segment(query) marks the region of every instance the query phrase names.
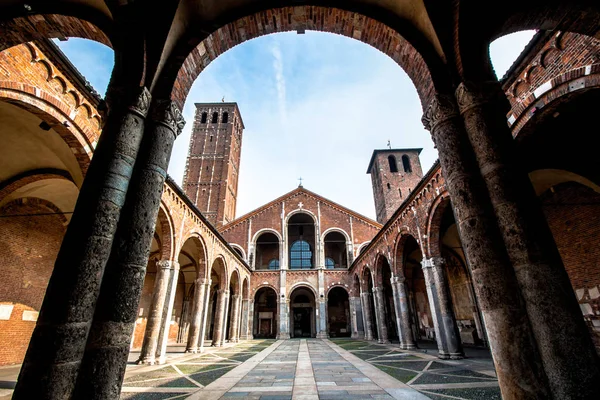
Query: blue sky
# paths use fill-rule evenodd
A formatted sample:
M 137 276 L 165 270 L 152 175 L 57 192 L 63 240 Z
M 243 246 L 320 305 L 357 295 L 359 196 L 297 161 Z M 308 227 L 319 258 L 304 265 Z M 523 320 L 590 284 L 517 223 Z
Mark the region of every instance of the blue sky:
M 257 38 L 229 50 L 208 66 L 195 82 L 184 108 L 186 127 L 176 142 L 168 173 L 181 185 L 196 102 L 234 101 L 238 103 L 246 127 L 243 140 L 238 195 L 237 217 L 297 187 L 299 176 L 303 178 L 304 187 L 371 218 L 375 218 L 371 181 L 366 169 L 373 150 L 385 148 L 389 138 L 393 148 L 423 148 L 421 159 L 423 171 L 427 171 L 438 157 L 430 136 L 421 123 L 422 109 L 414 86 L 402 69 L 389 58 L 377 50 L 361 42 L 338 35 L 307 31 L 304 35 L 281 33 Z M 65 42 L 56 42 L 80 71 L 102 96 L 105 92 L 113 62 L 112 50 L 100 44 L 80 39 L 72 38 Z M 490 54 L 498 75 L 502 76 L 534 34 L 530 31 L 506 36 L 492 43 Z

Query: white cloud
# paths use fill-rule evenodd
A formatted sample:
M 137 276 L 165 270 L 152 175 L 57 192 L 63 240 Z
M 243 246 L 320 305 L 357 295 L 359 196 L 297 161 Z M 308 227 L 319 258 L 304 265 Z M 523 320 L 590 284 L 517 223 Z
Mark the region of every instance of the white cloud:
M 285 132 L 287 129 L 287 119 L 286 96 L 286 85 L 283 68 L 283 61 L 279 43 L 276 39 L 271 49 L 273 60 L 273 66 L 275 73 L 275 79 L 277 91 L 278 102 L 279 112 L 282 124 Z

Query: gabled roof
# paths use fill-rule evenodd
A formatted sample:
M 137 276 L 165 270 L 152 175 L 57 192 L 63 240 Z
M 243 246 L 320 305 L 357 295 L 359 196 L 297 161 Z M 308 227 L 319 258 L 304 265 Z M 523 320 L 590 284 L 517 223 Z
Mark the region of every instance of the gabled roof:
M 370 174 L 371 169 L 375 160 L 375 157 L 380 153 L 386 153 L 407 152 L 417 152 L 417 154 L 421 154 L 422 148 L 400 148 L 398 149 L 379 149 L 374 150 L 368 166 L 367 173 L 368 174 Z
M 246 214 L 243 215 L 220 228 L 219 231 L 223 232 L 242 222 L 288 198 L 294 197 L 298 194 L 305 194 L 314 198 L 323 203 L 327 204 L 333 208 L 337 208 L 337 209 L 377 228 L 381 228 L 383 225 L 365 216 L 338 204 L 313 192 L 308 190 L 301 186 L 299 187 Z

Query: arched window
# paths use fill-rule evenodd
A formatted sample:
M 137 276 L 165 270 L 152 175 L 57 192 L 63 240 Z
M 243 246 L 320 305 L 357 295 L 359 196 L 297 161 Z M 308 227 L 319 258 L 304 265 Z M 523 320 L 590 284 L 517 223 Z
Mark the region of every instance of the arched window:
M 387 183 L 387 188 L 388 190 L 392 188 L 391 187 L 390 183 Z
M 312 268 L 312 252 L 310 246 L 308 242 L 302 240 L 298 240 L 292 244 L 290 251 L 290 269 L 308 269 Z
M 277 259 L 273 259 L 269 261 L 268 268 L 270 270 L 275 270 L 279 269 L 279 260 Z
M 211 123 L 217 123 L 218 121 L 218 114 L 219 113 L 215 112 L 212 114 L 212 118 Z
M 203 112 L 201 116 L 201 123 L 204 124 L 207 122 L 207 112 Z
M 222 123 L 228 123 L 228 112 L 224 112 L 222 116 Z
M 399 194 L 399 198 L 402 199 L 402 192 L 400 188 L 398 190 Z
M 389 155 L 391 156 L 388 156 L 388 159 L 390 171 L 390 172 L 394 173 L 399 171 L 398 170 L 396 159 L 393 155 Z
M 409 158 L 407 155 L 403 155 L 402 157 L 402 161 L 404 170 L 404 172 L 411 173 L 412 171 L 412 170 Z
M 326 269 L 334 269 L 335 267 L 335 263 L 333 259 L 329 257 L 328 257 L 326 258 L 325 259 L 325 265 Z

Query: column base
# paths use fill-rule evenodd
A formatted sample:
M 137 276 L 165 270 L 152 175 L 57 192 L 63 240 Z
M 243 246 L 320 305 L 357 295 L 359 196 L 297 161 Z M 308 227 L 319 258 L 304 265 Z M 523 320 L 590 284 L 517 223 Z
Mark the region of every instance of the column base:
M 240 340 L 250 340 L 254 338 L 250 335 L 244 335 L 240 337 Z
M 457 360 L 465 358 L 464 353 L 450 353 L 450 359 L 455 360 Z
M 359 331 L 357 332 L 356 332 L 351 335 L 351 339 L 364 339 L 365 336 L 363 331 Z
M 290 339 L 290 337 L 289 333 L 285 332 L 286 333 L 279 333 L 276 337 L 277 340 L 285 340 Z
M 389 344 L 392 343 L 388 340 L 387 339 L 385 340 L 378 339 L 378 343 L 381 344 Z
M 450 353 L 443 352 L 439 351 L 438 354 L 438 358 L 445 360 L 451 359 L 451 357 Z
M 185 353 L 198 353 L 201 351 L 197 348 L 189 348 L 191 349 L 187 349 L 186 348 Z
M 325 332 L 320 332 L 316 334 L 316 338 L 322 339 L 326 339 L 329 338 L 329 335 Z
M 138 359 L 135 363 L 138 365 L 153 365 L 157 364 L 156 359 L 154 358 L 149 358 L 148 357 L 141 359 L 143 358 Z
M 418 347 L 414 344 L 401 344 L 400 348 L 404 350 L 416 350 L 417 348 Z
M 222 343 L 220 342 L 214 342 L 210 344 L 212 345 L 210 346 L 215 347 L 222 347 Z

